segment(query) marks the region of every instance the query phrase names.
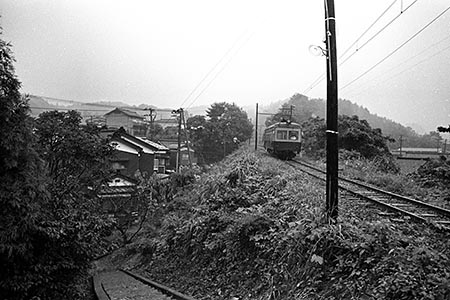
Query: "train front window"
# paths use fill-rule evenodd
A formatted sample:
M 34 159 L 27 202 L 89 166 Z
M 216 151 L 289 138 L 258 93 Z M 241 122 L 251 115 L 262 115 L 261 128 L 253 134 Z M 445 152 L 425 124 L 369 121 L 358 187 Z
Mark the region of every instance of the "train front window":
M 287 130 L 277 130 L 276 138 L 279 140 L 287 140 Z
M 298 132 L 296 131 L 289 131 L 289 140 L 298 140 Z

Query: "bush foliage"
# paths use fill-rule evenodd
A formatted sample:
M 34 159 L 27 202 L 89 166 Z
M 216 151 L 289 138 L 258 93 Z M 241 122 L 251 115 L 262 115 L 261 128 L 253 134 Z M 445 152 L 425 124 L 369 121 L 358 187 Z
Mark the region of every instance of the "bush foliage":
M 320 184 L 271 157 L 241 150 L 175 196 L 173 201 L 182 201 L 183 205 L 171 210 L 163 220 L 159 236 L 149 241 L 139 241 L 145 261 L 145 268 L 151 276 L 192 294 L 199 299 L 227 299 L 234 297 L 241 299 L 446 299 L 450 294 L 450 267 L 448 233 L 430 232 L 420 225 L 396 224 L 381 218 L 353 203 L 341 203 L 341 214 L 338 224 L 326 224 L 323 220 L 324 195 Z M 152 247 L 142 247 L 143 243 Z
M 103 217 L 99 212 L 95 191 L 100 185 L 107 171 L 108 155 L 112 149 L 95 132 L 81 127 L 79 114 L 75 112 L 60 113 L 53 112 L 42 115 L 36 122 L 29 115 L 28 100 L 19 93 L 20 83 L 14 74 L 13 59 L 9 44 L 0 39 L 0 219 L 0 294 L 2 299 L 84 299 L 87 294 L 83 281 L 87 278 L 90 261 L 97 252 L 105 229 L 109 226 L 109 220 Z

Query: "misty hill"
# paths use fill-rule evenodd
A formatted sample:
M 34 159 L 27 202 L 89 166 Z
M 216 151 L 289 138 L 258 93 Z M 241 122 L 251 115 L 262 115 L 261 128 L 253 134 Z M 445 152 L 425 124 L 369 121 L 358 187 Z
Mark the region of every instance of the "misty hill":
M 338 114 L 351 116 L 356 115 L 361 119 L 366 120 L 370 124 L 372 128 L 380 128 L 384 136 L 388 136 L 396 140 L 390 147 L 398 147 L 400 137 L 403 137 L 403 146 L 418 147 L 435 147 L 436 143 L 435 136 L 430 134 L 420 135 L 416 133 L 413 129 L 391 120 L 371 113 L 368 109 L 344 99 L 339 99 L 338 106 Z M 300 123 L 311 117 L 318 117 L 326 119 L 326 103 L 324 99 L 314 99 L 300 94 L 296 94 L 288 99 L 275 102 L 260 109 L 260 112 L 277 113 L 282 105 L 294 105 L 293 116 Z
M 117 101 L 107 101 L 85 102 L 53 98 L 49 97 L 33 95 L 29 95 L 29 105 L 31 109 L 31 116 L 36 117 L 42 112 L 50 110 L 76 110 L 80 112 L 83 117 L 97 116 L 101 116 L 117 107 L 121 107 L 129 109 L 135 109 L 138 113 L 142 111 L 142 114 L 146 113 L 144 109 L 152 108 L 157 110 L 156 106 L 144 104 L 137 106 L 132 106 L 123 102 Z

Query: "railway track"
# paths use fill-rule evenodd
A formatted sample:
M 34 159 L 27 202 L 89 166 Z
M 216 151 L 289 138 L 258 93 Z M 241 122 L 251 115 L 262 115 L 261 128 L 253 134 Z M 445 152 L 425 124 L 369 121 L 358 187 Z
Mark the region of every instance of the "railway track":
M 365 200 L 381 206 L 390 212 L 390 216 L 394 217 L 400 215 L 412 220 L 426 223 L 439 228 L 450 230 L 450 210 L 423 202 L 418 200 L 400 195 L 377 188 L 355 180 L 339 177 L 339 188 L 344 192 L 345 198 L 352 200 L 359 199 Z M 300 169 L 304 172 L 312 176 L 321 180 L 326 180 L 326 172 L 314 166 L 298 160 L 292 160 L 287 162 Z
M 93 277 L 93 281 L 95 293 L 98 300 L 120 300 L 124 299 L 133 300 L 141 300 L 145 299 L 160 300 L 195 300 L 194 298 L 187 296 L 158 283 L 155 282 L 141 276 L 125 270 L 119 270 L 115 271 L 112 271 L 100 273 Z

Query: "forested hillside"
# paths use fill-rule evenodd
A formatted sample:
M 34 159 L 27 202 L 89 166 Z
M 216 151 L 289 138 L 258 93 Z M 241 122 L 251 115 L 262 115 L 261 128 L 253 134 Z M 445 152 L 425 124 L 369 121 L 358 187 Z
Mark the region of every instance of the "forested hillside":
M 390 144 L 390 148 L 398 148 L 400 136 L 403 138 L 403 147 L 435 147 L 439 136 L 437 132 L 430 133 L 423 135 L 418 134 L 411 128 L 402 125 L 389 119 L 371 113 L 368 109 L 344 99 L 339 99 L 338 108 L 340 115 L 344 115 L 351 116 L 356 115 L 362 120 L 367 120 L 372 128 L 380 128 L 384 136 L 388 136 L 396 140 Z M 295 94 L 287 100 L 278 101 L 264 108 L 263 111 L 276 113 L 282 106 L 295 106 L 293 113 L 293 117 L 297 122 L 301 123 L 312 117 L 316 117 L 325 118 L 326 114 L 326 104 L 324 99 L 315 99 L 299 94 Z

